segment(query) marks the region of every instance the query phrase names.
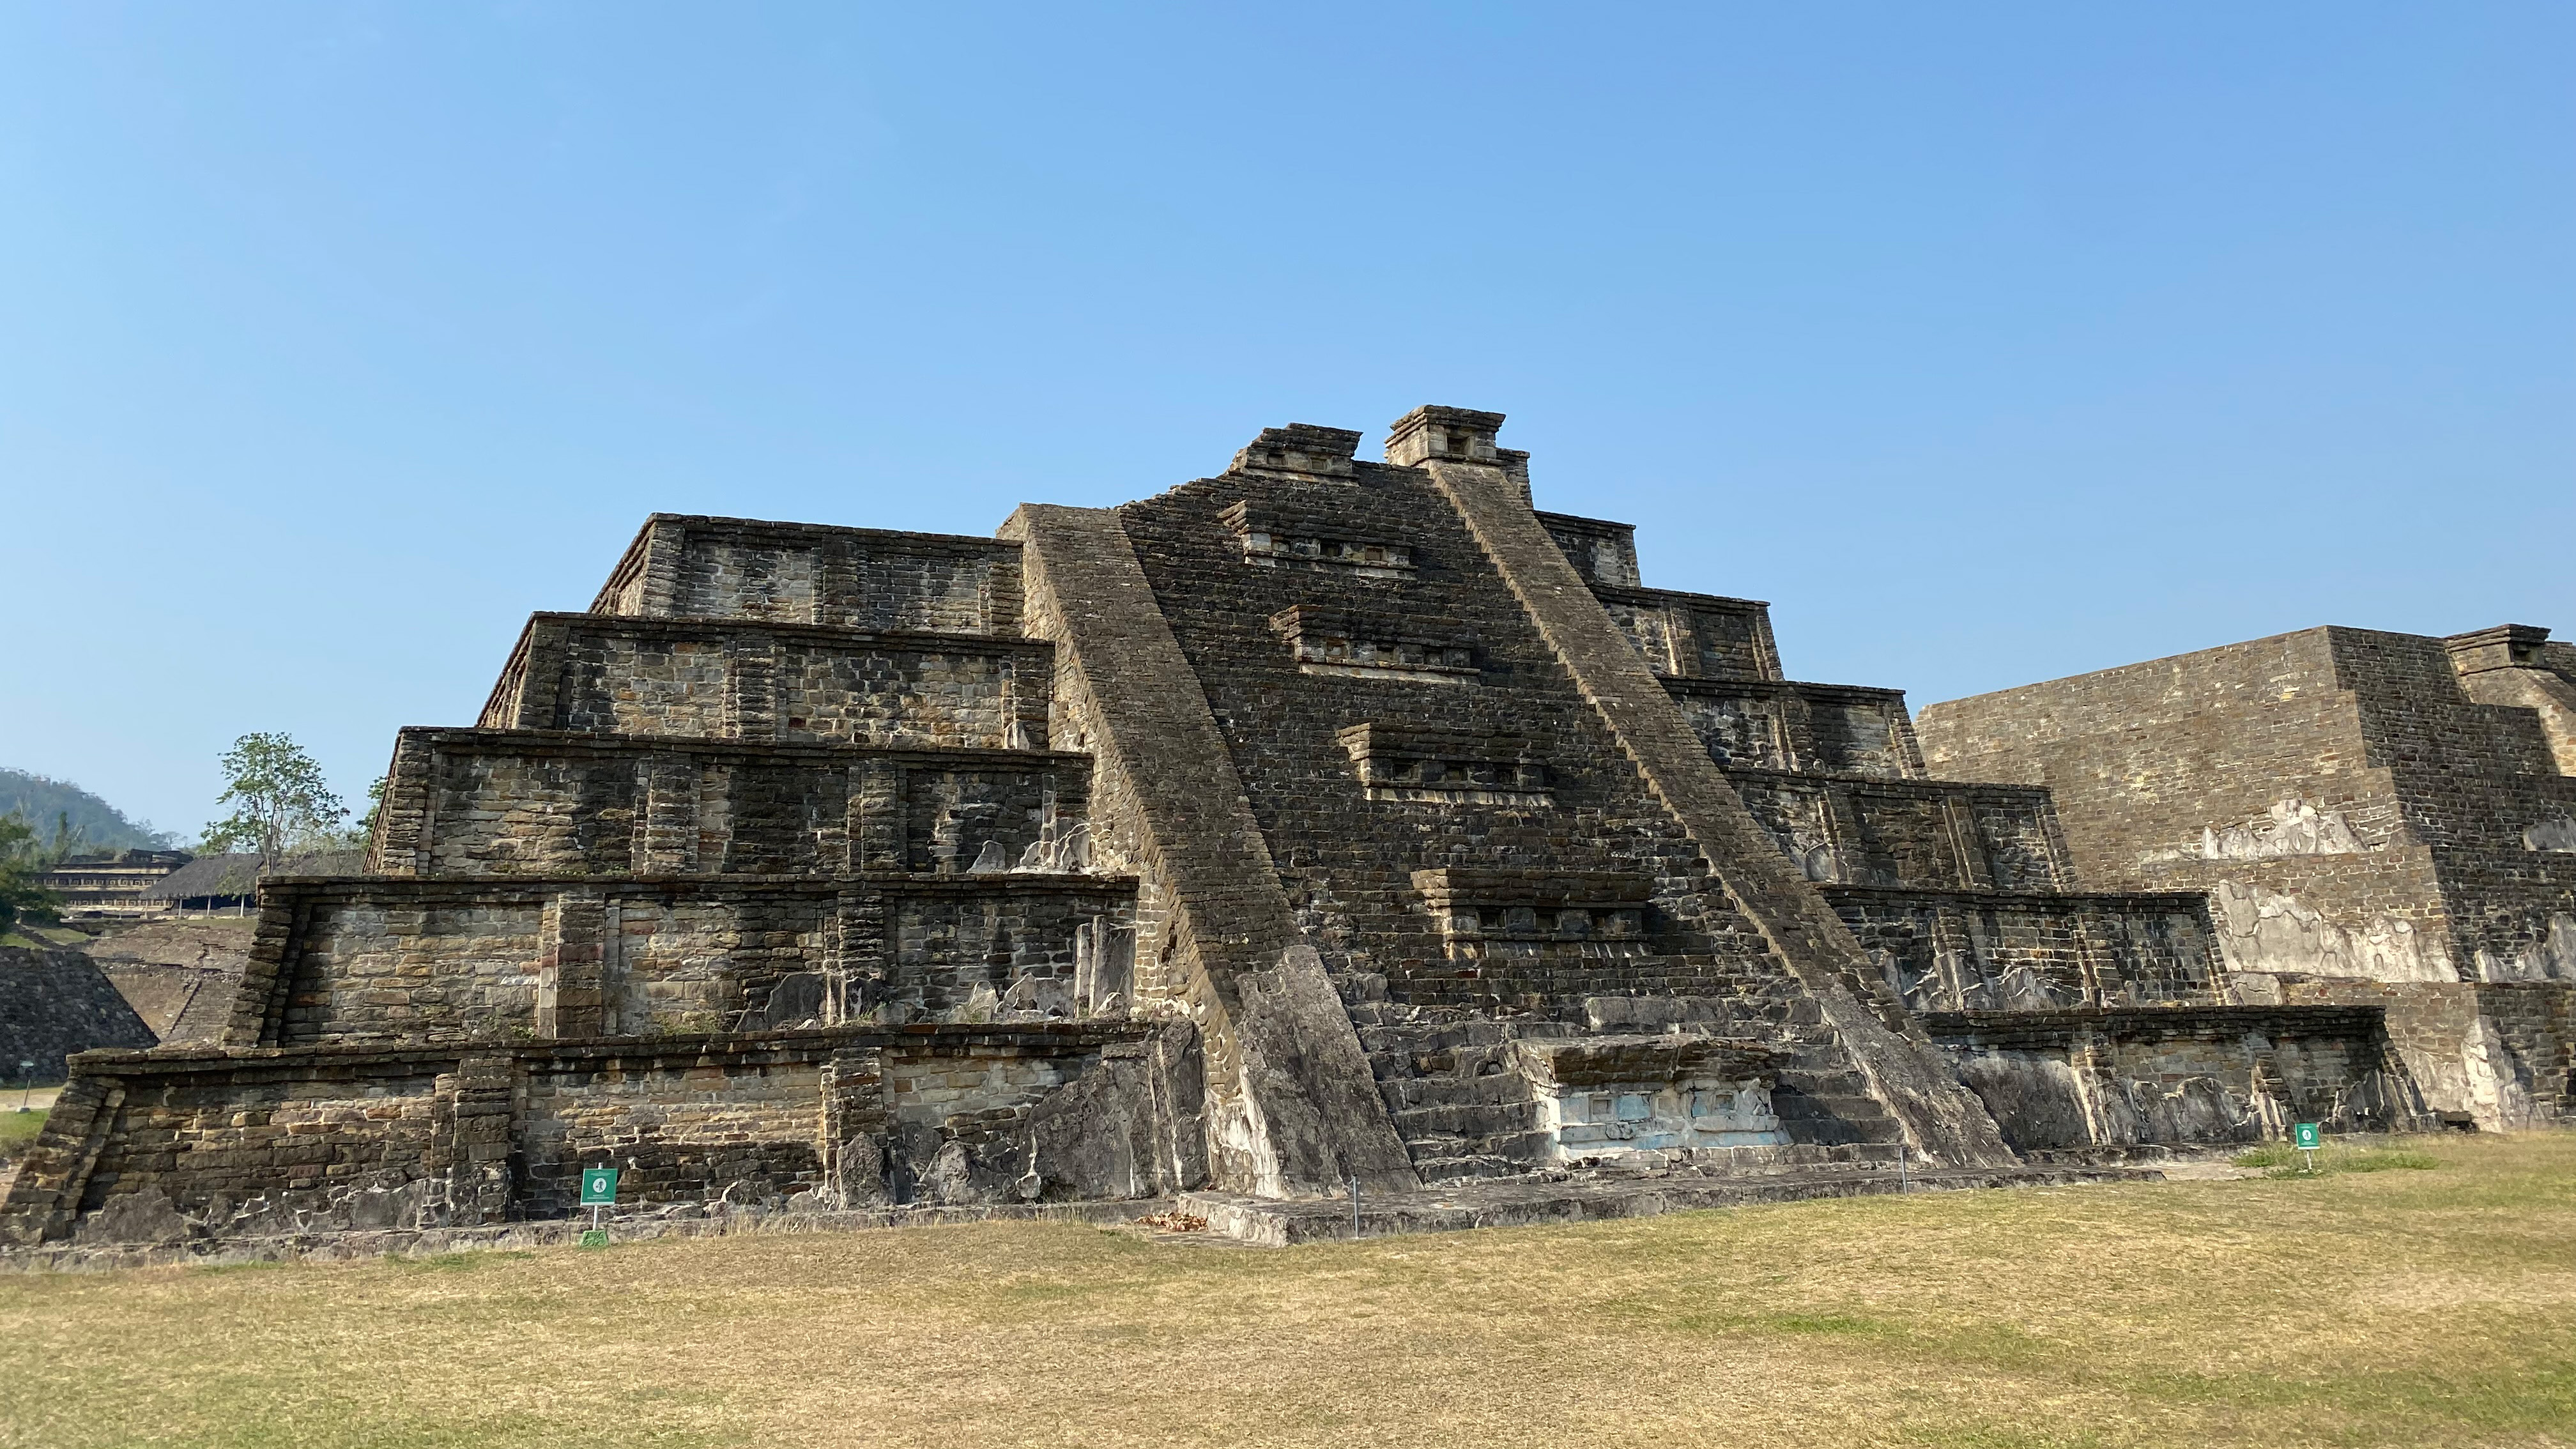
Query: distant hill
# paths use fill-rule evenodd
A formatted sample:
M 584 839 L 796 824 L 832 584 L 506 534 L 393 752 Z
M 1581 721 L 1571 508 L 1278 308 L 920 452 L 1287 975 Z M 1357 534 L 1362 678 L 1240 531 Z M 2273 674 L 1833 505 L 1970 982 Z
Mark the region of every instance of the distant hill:
M 41 841 L 50 843 L 58 819 L 66 816 L 85 847 L 102 849 L 168 848 L 177 844 L 175 837 L 133 820 L 101 798 L 77 786 L 24 771 L 0 768 L 0 815 L 22 813 L 37 830 Z

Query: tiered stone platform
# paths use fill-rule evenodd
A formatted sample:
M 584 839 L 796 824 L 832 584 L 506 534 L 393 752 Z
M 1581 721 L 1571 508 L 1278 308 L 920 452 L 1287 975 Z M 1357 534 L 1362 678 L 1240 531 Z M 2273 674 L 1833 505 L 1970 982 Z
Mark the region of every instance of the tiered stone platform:
M 2068 1180 L 2017 1158 L 2261 1137 L 2292 1119 L 2381 1126 L 2413 1109 L 2371 1010 L 2231 1015 L 2200 895 L 2082 889 L 2047 789 L 1928 779 L 1900 692 L 1786 680 L 1763 603 L 1645 587 L 1628 525 L 1534 511 L 1525 455 L 1497 446 L 1498 414 L 1425 407 L 1395 424 L 1382 463 L 1356 457 L 1357 432 L 1301 425 L 1264 431 L 1220 472 L 1113 510 L 1024 506 L 994 540 L 655 514 L 585 612 L 535 615 L 474 726 L 400 732 L 365 875 L 267 882 L 253 953 L 219 1050 L 88 1057 L 0 1210 L 0 1240 L 61 1246 L 493 1231 L 563 1215 L 580 1168 L 615 1165 L 634 1222 L 784 1213 L 815 1223 L 1166 1198 L 1188 1191 L 1254 1240 L 1294 1240 L 1356 1184 L 1366 1228 L 1557 1220 L 1894 1188 Z

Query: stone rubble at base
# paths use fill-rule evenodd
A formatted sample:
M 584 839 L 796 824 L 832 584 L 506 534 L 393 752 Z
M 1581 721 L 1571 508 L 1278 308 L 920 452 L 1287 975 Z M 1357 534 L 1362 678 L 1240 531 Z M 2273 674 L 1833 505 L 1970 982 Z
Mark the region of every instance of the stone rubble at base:
M 0 1206 L 0 1239 L 51 1257 L 331 1239 L 457 1241 L 570 1216 L 581 1167 L 620 1167 L 620 1212 L 638 1223 L 804 1215 L 831 1222 L 1181 1200 L 1256 1236 L 1304 1231 L 1242 1204 L 1314 1202 L 1356 1189 L 1394 1225 L 1481 1220 L 1438 1206 L 1467 1192 L 1539 1219 L 1879 1189 L 1901 1161 L 1930 1185 L 2067 1179 L 2084 1161 L 2279 1135 L 2295 1119 L 2366 1131 L 2430 1120 L 2376 1004 L 2240 1001 L 2204 895 L 2107 873 L 2088 886 L 2043 782 L 1965 783 L 1929 772 L 1899 691 L 1786 679 L 1763 603 L 1645 587 L 1629 526 L 1533 510 L 1526 456 L 1496 445 L 1500 415 L 1430 406 L 1397 422 L 1383 464 L 1356 459 L 1357 432 L 1301 425 L 1264 431 L 1224 472 L 1112 510 L 1023 506 L 994 540 L 655 514 L 586 613 L 534 616 L 475 727 L 402 730 L 364 875 L 265 882 L 252 959 L 216 1048 L 88 1054 Z M 2221 822 L 2240 857 L 2370 826 L 2255 810 Z

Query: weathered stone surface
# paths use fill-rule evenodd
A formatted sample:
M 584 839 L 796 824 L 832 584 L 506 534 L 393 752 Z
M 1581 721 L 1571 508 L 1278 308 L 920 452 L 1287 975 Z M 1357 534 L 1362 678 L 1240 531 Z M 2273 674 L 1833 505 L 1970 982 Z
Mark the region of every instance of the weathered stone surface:
M 2459 985 L 2525 983 L 2539 989 L 2494 1001 L 2551 1001 L 2576 991 L 2576 855 L 2555 847 L 2576 808 L 2576 652 L 2531 626 L 2509 625 L 2444 639 L 2326 627 L 1934 706 L 1925 711 L 1921 735 L 1932 769 L 1955 778 L 2019 780 L 2052 788 L 2075 862 L 2090 881 L 2123 889 L 2205 889 L 2233 987 L 2245 1001 L 2368 1002 L 2384 1006 L 2391 1037 L 2432 1111 L 2493 1127 L 2566 1114 L 2564 1012 L 2508 1010 L 2513 1026 L 2468 1005 L 2486 998 Z
M 1934 1013 L 1925 1018 L 1927 1029 L 1957 1061 L 1960 1075 L 1985 1101 L 2017 1151 L 2248 1141 L 2282 1137 L 2294 1121 L 2318 1121 L 2337 1132 L 2398 1130 L 2421 1124 L 2422 1110 L 2411 1078 L 2379 1049 L 2377 1012 L 2289 1008 L 2204 1007 L 2165 1009 Z
M 80 950 L 0 947 L 0 1076 L 16 1079 L 21 1061 L 30 1061 L 36 1080 L 62 1081 L 68 1055 L 96 1048 L 151 1047 L 158 1039 L 96 963 Z
M 1467 462 L 1425 461 L 1433 483 L 1458 512 L 1538 627 L 1586 700 L 1596 708 L 1647 787 L 1684 828 L 1727 898 L 1749 919 L 1844 1043 L 1854 1063 L 1925 1151 L 1962 1166 L 2009 1159 L 1992 1121 L 1921 1041 L 1874 1008 L 1888 999 L 1846 928 L 1780 853 L 1715 768 L 1705 747 L 1635 649 L 1617 633 L 1577 572 L 1525 505 L 1526 483 L 1499 468 Z
M 1111 859 L 1130 863 L 1149 882 L 1139 904 L 1138 939 L 1163 942 L 1145 971 L 1150 989 L 1186 1005 L 1207 1035 L 1211 1161 L 1219 1178 L 1270 1193 L 1315 1191 L 1354 1175 L 1379 1188 L 1411 1187 L 1415 1178 L 1371 1082 L 1364 1055 L 1315 954 L 1299 930 L 1227 745 L 1119 519 L 1108 512 L 1024 506 L 1005 529 L 1026 544 L 1031 628 L 1057 643 L 1067 677 L 1058 679 L 1064 715 L 1057 741 L 1098 753 L 1095 811 L 1118 822 L 1109 837 Z
M 571 1214 L 581 1167 L 618 1166 L 621 1210 L 648 1214 L 706 1206 L 781 1212 L 800 1192 L 833 1211 L 877 1203 L 1023 1201 L 1036 1108 L 1108 1065 L 1120 1083 L 1093 1100 L 1158 1103 L 1162 1143 L 1194 1133 L 1190 1096 L 1162 1079 L 1187 1070 L 1190 1033 L 1121 1022 L 889 1028 L 848 1027 L 708 1036 L 384 1047 L 308 1047 L 89 1054 L 0 1207 L 0 1242 L 31 1243 L 73 1234 L 98 1242 L 444 1227 Z M 1145 1196 L 1200 1184 L 1197 1160 L 1164 1144 L 1138 1159 Z M 1090 1196 L 1134 1195 L 1098 1173 L 1067 1176 Z
M 1036 1103 L 1028 1118 L 1029 1172 L 1039 1178 L 1038 1198 L 1070 1200 L 1168 1195 L 1203 1185 L 1207 1179 L 1206 1145 L 1200 1123 L 1204 1073 L 1195 1026 L 1174 1018 L 1145 1041 L 1106 1048 L 1099 1068 Z
M 220 1038 L 246 965 L 255 923 L 245 917 L 178 916 L 118 925 L 80 948 L 98 965 L 162 1044 L 210 1044 Z
M 1382 463 L 1359 460 L 1356 431 L 1301 425 L 1266 430 L 1221 473 L 1112 510 L 1024 506 L 994 540 L 654 514 L 586 613 L 535 616 L 473 729 L 403 729 L 363 875 L 269 880 L 218 1050 L 87 1055 L 0 1209 L 0 1237 L 48 1254 L 187 1254 L 232 1241 L 421 1243 L 571 1214 L 582 1167 L 615 1165 L 628 1225 L 966 1215 L 1218 1188 L 1277 1200 L 1600 1172 L 1691 1175 L 1672 1202 L 1759 1199 L 1732 1176 L 1823 1173 L 1798 1191 L 1861 1191 L 1889 1167 L 2009 1182 L 2012 1152 L 2120 1152 L 2273 1132 L 2296 1112 L 2355 1123 L 2414 1120 L 2428 1101 L 2409 1073 L 2481 1082 L 2492 1117 L 2565 1095 L 2564 1003 L 2534 994 L 2484 1005 L 2486 1060 L 2424 1045 L 2433 1013 L 2380 1002 L 2307 1002 L 2285 972 L 2250 1017 L 2220 968 L 2219 945 L 2378 962 L 2401 931 L 2323 936 L 2323 914 L 2251 894 L 2213 918 L 2201 893 L 2088 880 L 2044 781 L 1933 779 L 1899 691 L 1784 679 L 1765 603 L 1647 587 L 1628 525 L 1533 511 L 1526 455 L 1496 445 L 1501 415 L 1432 406 L 1396 422 Z M 2385 867 L 2389 821 L 2306 786 L 2211 819 L 2178 844 L 2276 894 L 2293 866 Z M 2507 636 L 2454 651 L 2546 748 L 2558 698 Z M 2520 822 L 2516 861 L 2561 860 L 2562 808 Z M 1541 1217 L 1642 1207 L 1587 1188 L 1528 1209 Z M 2541 933 L 2489 976 L 2547 975 L 2558 938 Z

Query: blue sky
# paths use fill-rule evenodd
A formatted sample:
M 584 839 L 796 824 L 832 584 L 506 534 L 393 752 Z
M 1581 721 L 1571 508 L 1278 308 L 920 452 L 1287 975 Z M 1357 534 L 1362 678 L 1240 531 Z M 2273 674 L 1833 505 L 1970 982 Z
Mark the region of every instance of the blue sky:
M 1507 411 L 1545 507 L 1639 522 L 1649 583 L 1770 599 L 1792 676 L 1906 687 L 1918 703 L 2328 622 L 2438 634 L 2512 621 L 2576 628 L 2576 6 L 2530 5 L 1133 6 L 75 5 L 0 0 L 0 599 L 18 642 L 0 700 L 0 764 L 66 777 L 186 833 L 214 814 L 215 756 L 245 730 L 294 733 L 354 800 L 382 768 L 399 724 L 470 722 L 528 611 L 582 607 L 646 512 L 687 511 L 986 534 L 1022 499 L 1104 506 L 1213 472 L 1261 427 L 1299 420 L 1373 430 L 1422 401 Z

